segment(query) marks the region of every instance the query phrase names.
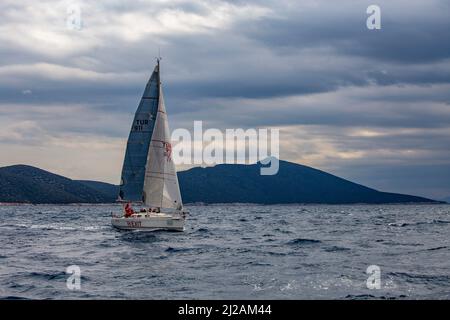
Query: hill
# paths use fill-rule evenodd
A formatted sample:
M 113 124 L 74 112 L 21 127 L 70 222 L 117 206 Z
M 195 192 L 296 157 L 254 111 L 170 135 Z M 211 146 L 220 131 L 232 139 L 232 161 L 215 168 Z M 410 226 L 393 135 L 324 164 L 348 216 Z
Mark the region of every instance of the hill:
M 262 204 L 301 203 L 345 204 L 360 203 L 376 204 L 387 203 L 435 203 L 436 201 L 420 197 L 401 194 L 381 192 L 346 180 L 317 169 L 281 160 L 278 175 L 266 176 L 260 176 L 260 164 L 244 165 L 223 164 L 205 168 L 194 168 L 178 173 L 184 203 L 258 203 Z M 0 168 L 0 202 L 37 203 L 53 203 L 57 204 L 72 203 L 113 203 L 117 197 L 118 187 L 114 185 L 102 182 L 81 180 L 72 180 L 31 166 L 21 165 Z
M 53 203 L 57 204 L 76 203 L 99 203 L 112 202 L 111 196 L 98 191 L 83 183 L 66 178 L 31 166 L 23 165 L 16 165 L 7 167 L 0 168 L 0 202 L 33 203 Z
M 415 196 L 382 192 L 357 184 L 322 171 L 306 166 L 280 160 L 279 172 L 275 176 L 260 176 L 260 164 L 248 165 L 230 165 L 226 164 L 203 168 L 195 168 L 179 173 L 180 186 L 184 202 L 225 203 L 237 202 L 270 204 L 283 203 L 315 203 L 338 204 L 363 203 L 375 204 L 384 203 L 400 203 L 435 202 L 432 200 Z

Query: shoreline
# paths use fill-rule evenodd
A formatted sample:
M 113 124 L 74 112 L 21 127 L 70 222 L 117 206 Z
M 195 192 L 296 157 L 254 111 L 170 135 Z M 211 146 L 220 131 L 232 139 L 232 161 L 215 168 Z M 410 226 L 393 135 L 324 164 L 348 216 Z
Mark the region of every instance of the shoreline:
M 185 206 L 244 206 L 320 206 L 324 205 L 329 206 L 354 206 L 365 205 L 369 206 L 386 205 L 449 205 L 449 203 L 442 201 L 434 201 L 432 202 L 406 202 L 384 203 L 274 203 L 270 204 L 258 203 L 186 203 Z M 68 206 L 110 206 L 114 205 L 121 206 L 117 203 L 24 203 L 16 203 L 0 202 L 0 206 Z

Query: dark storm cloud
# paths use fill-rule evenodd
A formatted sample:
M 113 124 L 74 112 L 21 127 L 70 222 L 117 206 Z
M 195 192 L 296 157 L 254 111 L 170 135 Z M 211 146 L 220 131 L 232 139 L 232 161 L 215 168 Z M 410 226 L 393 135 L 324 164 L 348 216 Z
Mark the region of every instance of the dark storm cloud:
M 383 23 L 380 31 L 369 31 L 365 26 L 367 1 L 344 1 L 332 5 L 324 1 L 315 6 L 270 3 L 274 15 L 250 21 L 238 20 L 224 28 L 204 33 L 159 35 L 155 34 L 144 35 L 139 41 L 124 41 L 119 35 L 112 33 L 99 36 L 99 44 L 80 55 L 75 54 L 45 57 L 43 52 L 33 53 L 27 52 L 20 48 L 3 48 L 1 54 L 9 58 L 4 60 L 7 64 L 29 63 L 38 61 L 95 71 L 101 73 L 113 72 L 118 75 L 111 81 L 95 81 L 71 79 L 69 73 L 66 79 L 57 83 L 44 77 L 37 79 L 36 75 L 21 77 L 20 81 L 23 88 L 37 86 L 35 91 L 43 92 L 39 99 L 49 99 L 63 101 L 97 101 L 104 98 L 105 92 L 109 91 L 111 95 L 132 95 L 137 94 L 151 71 L 157 46 L 163 47 L 165 79 L 173 97 L 192 99 L 208 97 L 232 97 L 263 98 L 333 91 L 343 86 L 366 86 L 372 83 L 383 85 L 449 83 L 450 72 L 432 64 L 450 56 L 450 41 L 445 41 L 444 32 L 450 28 L 450 22 L 440 8 L 446 4 L 429 5 L 426 13 L 420 12 L 424 5 L 419 2 L 409 3 L 407 7 L 381 2 Z M 138 12 L 141 5 L 130 5 L 114 1 L 111 5 L 101 7 L 100 13 L 106 17 L 123 12 L 130 13 Z M 15 83 L 3 85 L 2 100 L 20 99 L 15 92 L 23 90 Z M 207 10 L 203 5 L 186 3 L 178 6 L 177 10 L 193 13 L 204 14 Z M 133 72 L 139 75 L 131 81 L 122 78 L 121 73 Z M 93 22 L 80 33 L 89 34 L 97 25 Z M 416 67 L 411 63 L 421 63 L 421 68 Z M 84 41 L 75 35 L 74 41 Z
M 389 89 L 375 86 L 365 88 L 341 89 L 335 92 L 302 96 L 267 99 L 211 99 L 187 101 L 170 98 L 171 106 L 183 111 L 179 116 L 190 120 L 201 119 L 205 121 L 212 121 L 213 126 L 231 127 L 235 126 L 248 127 L 295 125 L 328 125 L 336 127 L 351 127 L 355 126 L 397 128 L 443 128 L 450 127 L 450 85 L 439 87 L 394 87 Z
M 450 43 L 447 39 L 450 22 L 448 15 L 450 8 L 448 1 L 379 1 L 375 3 L 381 7 L 382 29 L 377 31 L 368 30 L 365 26 L 368 15 L 364 14 L 368 6 L 374 4 L 373 1 L 338 1 L 332 4 L 327 1 L 319 1 L 320 5 L 314 6 L 301 6 L 284 8 L 282 16 L 265 19 L 249 25 L 241 25 L 243 32 L 248 36 L 262 42 L 267 46 L 277 48 L 281 50 L 294 50 L 308 48 L 312 46 L 324 46 L 333 47 L 337 52 L 369 58 L 376 60 L 384 60 L 397 63 L 426 63 L 450 58 Z
M 421 178 L 434 194 L 445 193 L 450 187 L 438 175 L 439 170 L 427 169 L 424 163 L 439 162 L 443 177 L 447 177 L 449 156 L 446 152 L 449 142 L 445 129 L 450 127 L 450 42 L 448 38 L 450 5 L 448 1 L 376 1 L 381 8 L 382 29 L 373 31 L 366 29 L 366 9 L 373 1 L 348 0 L 336 1 L 178 1 L 174 3 L 135 1 L 82 2 L 83 26 L 81 31 L 67 30 L 65 23 L 66 7 L 64 2 L 19 3 L 6 0 L 0 4 L 0 125 L 13 132 L 0 131 L 0 140 L 13 145 L 22 136 L 37 131 L 44 140 L 52 136 L 89 134 L 113 139 L 126 137 L 128 126 L 146 82 L 154 66 L 159 46 L 163 57 L 162 68 L 167 107 L 171 117 L 171 127 L 191 128 L 193 120 L 204 120 L 207 127 L 254 127 L 275 126 L 293 128 L 302 127 L 301 137 L 284 135 L 291 146 L 296 146 L 302 137 L 302 145 L 284 152 L 293 161 L 303 154 L 315 156 L 321 152 L 324 160 L 317 164 L 360 182 L 389 189 L 389 174 L 378 174 L 396 169 L 391 190 L 413 192 L 412 182 L 415 170 L 422 168 L 431 175 Z M 352 132 L 365 129 L 374 131 L 376 135 L 359 135 Z M 339 152 L 349 152 L 350 158 L 339 158 Z M 317 145 L 308 145 L 308 140 L 317 140 Z

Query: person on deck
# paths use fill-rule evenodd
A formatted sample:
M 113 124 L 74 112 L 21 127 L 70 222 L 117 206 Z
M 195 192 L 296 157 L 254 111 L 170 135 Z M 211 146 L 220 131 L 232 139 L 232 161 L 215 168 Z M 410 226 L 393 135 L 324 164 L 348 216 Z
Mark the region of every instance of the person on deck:
M 134 212 L 134 211 L 130 203 L 127 203 L 125 206 L 124 211 L 125 209 L 125 217 L 130 217 Z

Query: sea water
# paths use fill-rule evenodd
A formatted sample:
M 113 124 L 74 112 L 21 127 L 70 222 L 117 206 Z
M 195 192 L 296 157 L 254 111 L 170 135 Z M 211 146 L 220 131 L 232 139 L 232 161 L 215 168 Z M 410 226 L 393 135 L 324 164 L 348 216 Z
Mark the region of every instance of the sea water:
M 119 231 L 110 226 L 110 213 L 121 209 L 115 205 L 20 205 L 0 207 L 0 298 L 54 299 L 265 299 L 450 299 L 450 205 L 229 205 L 189 206 L 190 215 L 184 233 Z

